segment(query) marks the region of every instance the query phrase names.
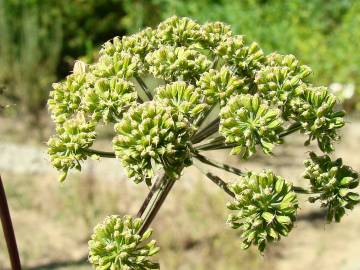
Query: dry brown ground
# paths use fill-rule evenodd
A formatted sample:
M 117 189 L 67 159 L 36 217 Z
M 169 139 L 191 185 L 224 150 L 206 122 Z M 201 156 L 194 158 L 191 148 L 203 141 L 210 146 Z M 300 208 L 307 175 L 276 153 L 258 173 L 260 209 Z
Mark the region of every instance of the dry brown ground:
M 304 269 L 349 270 L 360 270 L 360 206 L 346 216 L 340 224 L 326 224 L 322 213 L 317 206 L 309 205 L 304 197 L 300 198 L 302 207 L 299 212 L 299 219 L 289 237 L 270 247 L 264 256 L 258 254 L 255 249 L 241 251 L 237 232 L 228 229 L 224 223 L 227 212 L 224 206 L 229 197 L 222 193 L 199 173 L 196 169 L 187 169 L 182 178 L 177 184 L 153 225 L 162 250 L 159 257 L 163 269 L 253 269 L 300 270 Z M 63 185 L 56 182 L 56 172 L 49 167 L 44 146 L 32 143 L 22 143 L 22 139 L 17 139 L 15 144 L 10 136 L 4 136 L 0 141 L 0 170 L 4 179 L 13 217 L 23 263 L 28 266 L 45 265 L 37 269 L 90 269 L 89 265 L 81 262 L 86 252 L 86 243 L 92 227 L 107 214 L 135 213 L 146 193 L 146 186 L 137 186 L 126 180 L 116 160 L 96 162 L 92 161 L 90 166 L 86 166 L 82 174 L 73 174 Z M 305 181 L 300 179 L 303 168 L 302 162 L 310 149 L 302 147 L 302 137 L 293 135 L 284 145 L 277 148 L 273 157 L 260 156 L 250 161 L 242 162 L 221 152 L 207 153 L 214 159 L 221 160 L 242 168 L 260 170 L 264 168 L 272 168 L 280 175 L 294 180 L 298 185 L 306 185 Z M 344 141 L 337 146 L 336 156 L 342 156 L 345 162 L 360 172 L 360 122 L 355 122 L 344 129 Z M 8 265 L 3 239 L 0 235 L 0 269 L 5 269 Z M 69 265 L 51 264 L 55 262 L 69 262 Z M 231 179 L 228 175 L 215 171 L 224 178 Z

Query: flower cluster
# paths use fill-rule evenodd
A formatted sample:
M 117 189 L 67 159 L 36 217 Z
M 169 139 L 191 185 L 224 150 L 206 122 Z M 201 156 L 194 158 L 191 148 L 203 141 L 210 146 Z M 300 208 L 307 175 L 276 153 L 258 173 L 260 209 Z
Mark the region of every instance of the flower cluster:
M 310 158 L 305 161 L 306 170 L 303 176 L 310 181 L 311 187 L 311 191 L 319 195 L 309 198 L 310 202 L 321 201 L 321 206 L 327 208 L 327 218 L 329 222 L 334 221 L 339 222 L 345 213 L 345 209 L 353 209 L 355 205 L 360 202 L 360 198 L 359 194 L 351 191 L 353 189 L 357 187 L 359 183 L 358 174 L 352 170 L 349 166 L 343 165 L 341 158 L 334 161 L 327 155 L 319 156 L 312 152 L 310 154 Z
M 324 152 L 330 152 L 334 151 L 333 142 L 341 139 L 337 133 L 337 129 L 343 127 L 345 123 L 343 118 L 345 113 L 342 111 L 335 111 L 333 110 L 336 103 L 336 99 L 334 95 L 330 94 L 325 87 L 302 86 L 297 89 L 296 97 L 289 102 L 290 117 L 295 120 L 301 123 L 301 131 L 309 136 L 307 143 L 316 138 L 320 149 Z
M 149 72 L 156 78 L 162 79 L 166 81 L 183 80 L 188 81 L 192 81 L 196 80 L 198 75 L 206 71 L 210 68 L 211 64 L 207 57 L 196 50 L 183 47 L 163 46 L 156 50 L 148 54 L 145 59 L 149 66 Z
M 232 154 L 241 154 L 243 158 L 248 158 L 256 152 L 256 145 L 260 145 L 262 149 L 265 153 L 270 153 L 275 144 L 280 144 L 281 140 L 279 136 L 283 122 L 280 117 L 281 113 L 279 109 L 269 107 L 267 103 L 261 101 L 260 96 L 247 94 L 245 95 L 238 95 L 231 98 L 227 105 L 221 110 L 220 115 L 221 119 L 219 131 L 226 139 L 226 143 L 233 143 L 236 145 L 232 150 Z
M 63 123 L 75 113 L 79 109 L 81 101 L 82 96 L 84 93 L 87 86 L 87 80 L 86 65 L 79 61 L 75 65 L 73 74 L 69 75 L 64 82 L 54 83 L 52 86 L 54 90 L 50 92 L 49 100 L 48 101 L 49 109 L 52 113 L 53 120 L 57 123 Z
M 268 242 L 280 240 L 280 236 L 287 236 L 291 229 L 296 218 L 296 214 L 298 206 L 298 201 L 296 195 L 292 189 L 292 185 L 279 176 L 268 170 L 258 174 L 250 172 L 241 177 L 238 181 L 230 186 L 231 191 L 236 195 L 233 202 L 228 203 L 228 208 L 237 213 L 229 216 L 228 221 L 231 227 L 235 229 L 239 228 L 242 232 L 243 243 L 242 248 L 246 249 L 252 244 L 257 245 L 260 251 L 264 250 Z
M 134 84 L 128 81 L 115 77 L 108 79 L 102 78 L 96 81 L 94 87 L 89 89 L 85 94 L 84 101 L 84 110 L 90 114 L 96 120 L 103 119 L 104 123 L 111 122 L 115 122 L 121 118 L 123 112 L 133 104 L 136 103 L 137 95 Z
M 161 106 L 152 101 L 148 101 L 134 108 L 132 108 L 125 114 L 120 122 L 115 125 L 115 131 L 117 135 L 113 140 L 114 149 L 117 157 L 121 160 L 122 164 L 126 170 L 128 177 L 132 179 L 137 183 L 144 181 L 149 185 L 151 184 L 151 179 L 154 175 L 154 171 L 160 167 L 164 169 L 169 176 L 176 178 L 179 174 L 178 170 L 191 164 L 190 156 L 189 139 L 193 133 L 193 129 L 185 117 L 181 114 L 176 114 L 172 107 Z
M 258 174 L 250 172 L 243 174 L 241 170 L 207 159 L 201 151 L 232 148 L 231 153 L 246 159 L 251 157 L 259 147 L 265 154 L 271 154 L 274 146 L 283 143 L 283 138 L 298 130 L 308 136 L 306 144 L 315 139 L 323 153 L 334 151 L 333 142 L 339 139 L 338 130 L 344 125 L 343 112 L 335 110 L 336 98 L 324 87 L 315 87 L 309 83 L 310 68 L 302 64 L 293 55 L 265 54 L 256 42 L 246 42 L 243 36 L 233 34 L 229 25 L 219 22 L 209 22 L 202 25 L 188 18 L 181 18 L 173 16 L 154 28 L 148 28 L 133 35 L 115 38 L 105 43 L 100 51 L 98 60 L 91 64 L 76 62 L 73 73 L 62 82 L 54 84 L 48 103 L 51 114 L 56 126 L 56 134 L 48 142 L 50 158 L 53 166 L 61 172 L 60 180 L 64 180 L 70 168 L 80 169 L 82 161 L 95 154 L 99 157 L 116 157 L 121 163 L 130 179 L 137 183 L 144 182 L 150 186 L 153 180 L 164 173 L 152 187 L 146 202 L 141 209 L 139 216 L 145 215 L 144 226 L 148 226 L 184 167 L 192 165 L 194 160 L 244 176 L 229 189 L 218 177 L 211 179 L 235 199 L 228 207 L 238 212 L 229 218 L 229 223 L 235 228 L 241 228 L 245 249 L 254 243 L 262 251 L 268 243 L 288 234 L 294 223 L 298 202 L 294 192 L 301 191 L 270 171 Z M 158 268 L 158 264 L 151 263 L 147 258 L 159 250 L 152 244 L 143 244 L 149 235 L 140 235 L 139 226 L 143 221 L 129 218 L 109 217 L 105 222 L 97 227 L 90 243 L 90 260 L 97 269 L 139 269 Z M 320 200 L 329 210 L 329 220 L 340 220 L 346 209 L 351 208 L 359 201 L 358 195 L 349 191 L 358 184 L 357 175 L 348 167 L 327 157 L 316 157 L 312 154 L 311 159 L 306 162 L 307 167 L 306 176 L 311 181 L 311 191 L 320 194 L 311 201 Z M 95 129 L 111 124 L 115 132 L 112 145 L 114 152 L 106 152 L 91 148 L 96 136 Z M 204 173 L 210 178 L 212 174 Z
M 233 66 L 237 74 L 244 77 L 248 79 L 253 79 L 256 71 L 260 69 L 263 65 L 265 59 L 263 51 L 259 48 L 258 44 L 254 42 L 247 46 L 243 36 L 235 35 L 237 36 L 232 36 L 220 42 L 218 46 L 216 47 L 215 54 L 222 59 L 225 60 L 228 65 Z
M 197 84 L 201 89 L 206 98 L 206 100 L 209 105 L 213 105 L 219 103 L 222 105 L 233 95 L 239 94 L 248 92 L 243 79 L 241 79 L 237 76 L 226 66 L 222 66 L 220 70 L 211 69 L 207 72 L 203 73 L 199 80 Z
M 75 168 L 79 170 L 81 169 L 80 161 L 86 160 L 89 155 L 88 149 L 91 147 L 96 138 L 95 125 L 93 122 L 87 122 L 83 115 L 78 115 L 78 116 L 67 121 L 62 125 L 57 127 L 57 135 L 50 138 L 48 142 L 48 152 L 50 156 L 52 165 L 62 172 L 59 178 L 62 182 L 66 177 L 69 169 Z
M 184 81 L 176 81 L 176 82 L 161 86 L 155 89 L 156 97 L 155 95 L 155 100 L 166 105 L 164 106 L 169 106 L 173 107 L 175 111 L 184 115 L 189 119 L 193 119 L 205 110 L 208 106 L 204 99 L 205 99 L 200 90 L 200 89 L 194 87 L 193 85 L 185 83 Z
M 121 217 L 113 215 L 105 218 L 105 220 L 94 228 L 94 232 L 89 243 L 89 260 L 94 266 L 96 270 L 132 270 L 155 269 L 160 269 L 159 264 L 152 261 L 148 258 L 158 253 L 159 249 L 156 245 L 155 240 L 148 241 L 152 233 L 152 230 L 147 230 L 144 234 L 140 235 L 139 232 L 142 224 L 142 220 L 138 218 L 135 219 L 129 216 Z

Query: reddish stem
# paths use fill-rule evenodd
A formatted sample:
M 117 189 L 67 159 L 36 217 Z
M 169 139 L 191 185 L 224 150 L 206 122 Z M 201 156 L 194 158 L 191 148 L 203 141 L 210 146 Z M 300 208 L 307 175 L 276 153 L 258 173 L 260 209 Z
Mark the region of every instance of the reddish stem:
M 7 246 L 11 264 L 12 270 L 21 270 L 21 266 L 20 259 L 17 246 L 16 241 L 15 235 L 12 223 L 10 214 L 6 197 L 5 192 L 2 181 L 1 176 L 0 177 L 0 217 L 5 238 L 5 239 Z

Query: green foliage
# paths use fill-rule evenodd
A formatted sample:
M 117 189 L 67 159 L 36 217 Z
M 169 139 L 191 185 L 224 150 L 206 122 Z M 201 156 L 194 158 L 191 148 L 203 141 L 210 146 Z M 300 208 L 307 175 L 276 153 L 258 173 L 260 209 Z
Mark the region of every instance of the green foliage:
M 227 207 L 233 211 L 237 211 L 236 215 L 229 215 L 228 222 L 233 229 L 241 228 L 243 241 L 243 248 L 249 248 L 251 244 L 257 245 L 260 251 L 264 250 L 267 242 L 276 241 L 280 240 L 280 236 L 287 236 L 293 226 L 296 216 L 298 205 L 298 201 L 296 195 L 292 190 L 292 185 L 280 176 L 276 176 L 272 171 L 266 171 L 258 174 L 250 172 L 243 176 L 235 183 L 230 186 L 236 197 L 233 202 L 228 203 Z
M 7 100 L 10 104 L 17 104 L 12 108 L 19 113 L 24 113 L 32 118 L 34 124 L 38 124 L 41 113 L 45 106 L 52 82 L 69 71 L 69 63 L 80 56 L 86 55 L 91 59 L 96 46 L 113 36 L 114 32 L 119 33 L 125 32 L 118 15 L 123 14 L 121 0 L 92 0 L 88 1 L 76 0 L 64 0 L 60 1 L 44 0 L 7 0 L 0 2 L 0 84 L 6 86 L 3 99 Z
M 311 185 L 311 189 L 314 193 L 318 193 L 318 195 L 309 198 L 309 201 L 313 203 L 320 199 L 321 203 L 321 206 L 327 208 L 327 218 L 329 222 L 334 221 L 339 222 L 344 215 L 347 209 L 353 209 L 355 205 L 360 202 L 360 195 L 351 191 L 353 189 L 357 187 L 359 183 L 358 174 L 349 167 L 350 166 L 343 165 L 341 157 L 333 162 L 328 155 L 318 156 L 312 152 L 310 154 L 310 158 L 305 161 L 306 170 L 304 174 L 304 178 L 309 179 Z
M 95 269 L 108 270 L 126 270 L 159 269 L 159 264 L 153 262 L 148 258 L 158 253 L 159 249 L 154 240 L 148 241 L 152 233 L 152 230 L 147 230 L 143 235 L 139 235 L 138 232 L 142 224 L 142 220 L 138 218 L 134 219 L 129 216 L 121 217 L 112 215 L 105 218 L 105 220 L 94 228 L 94 232 L 89 243 L 89 260 L 95 267 Z

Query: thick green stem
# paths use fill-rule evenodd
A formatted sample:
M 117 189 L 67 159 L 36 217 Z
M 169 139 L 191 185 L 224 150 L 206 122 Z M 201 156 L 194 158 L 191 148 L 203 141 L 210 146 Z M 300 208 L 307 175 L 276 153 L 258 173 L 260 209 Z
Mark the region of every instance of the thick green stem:
M 214 161 L 196 152 L 192 154 L 194 155 L 194 157 L 203 163 L 226 171 L 240 176 L 245 174 L 241 170 L 226 164 L 221 163 L 216 161 Z
M 152 100 L 153 98 L 153 97 L 149 89 L 145 83 L 142 79 L 141 77 L 137 76 L 135 76 L 135 78 L 138 83 L 142 89 L 145 93 L 149 100 Z

